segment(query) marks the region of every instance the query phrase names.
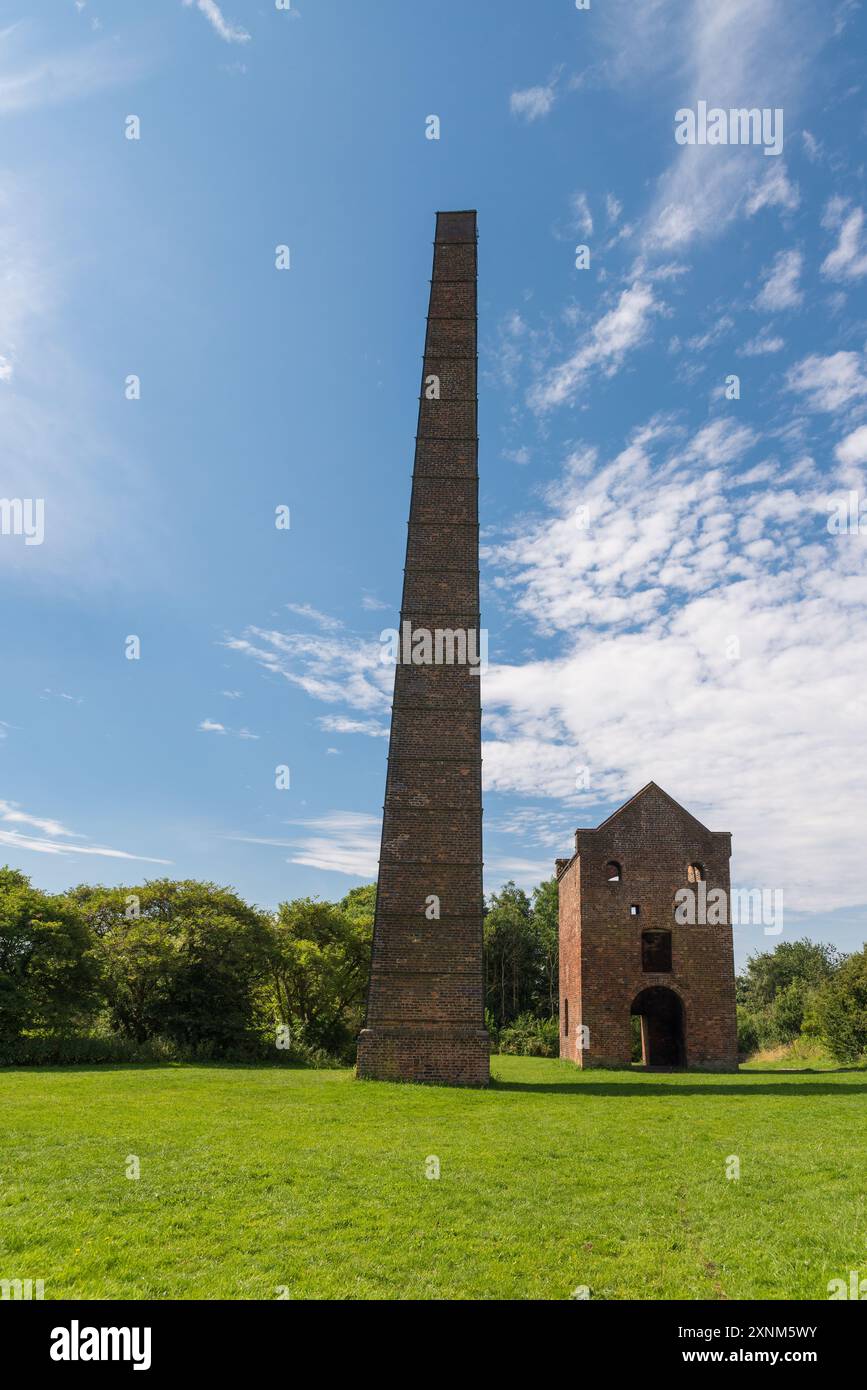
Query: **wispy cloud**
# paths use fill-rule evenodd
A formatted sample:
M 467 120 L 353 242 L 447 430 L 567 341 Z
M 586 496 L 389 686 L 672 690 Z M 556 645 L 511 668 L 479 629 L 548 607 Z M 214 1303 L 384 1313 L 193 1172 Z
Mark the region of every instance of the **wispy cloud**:
M 246 30 L 226 20 L 216 0 L 183 0 L 184 7 L 190 8 L 194 5 L 206 18 L 220 38 L 229 43 L 247 43 L 251 36 Z
M 302 635 L 250 627 L 243 637 L 226 639 L 223 645 L 252 659 L 272 675 L 277 675 L 304 690 L 312 697 L 330 703 L 346 702 L 354 709 L 381 711 L 388 707 L 394 675 L 393 668 L 382 663 L 380 645 L 375 640 L 345 637 Z
M 309 604 L 285 603 L 287 610 L 299 616 L 309 619 L 326 631 L 337 631 L 343 627 L 342 621 L 332 617 L 316 609 Z
M 515 91 L 510 95 L 510 109 L 512 114 L 529 122 L 538 120 L 548 115 L 553 107 L 556 99 L 556 92 L 559 72 L 546 84 Z
M 381 820 L 377 817 L 366 813 L 335 811 L 319 817 L 287 822 L 307 832 L 299 836 L 285 839 L 235 835 L 226 837 L 235 841 L 291 850 L 287 862 L 366 879 L 376 878 L 379 854 Z
M 572 455 L 549 497 L 547 515 L 522 521 L 516 533 L 486 551 L 485 563 L 505 597 L 543 634 L 562 634 L 562 655 L 491 667 L 483 685 L 486 725 L 484 772 L 489 790 L 580 802 L 583 823 L 653 778 L 694 808 L 698 795 L 712 807 L 713 828 L 732 829 L 743 879 L 782 886 L 793 909 L 821 910 L 867 902 L 867 865 L 856 847 L 867 810 L 867 768 L 850 754 L 860 738 L 867 609 L 861 547 L 855 539 L 829 535 L 827 492 L 840 487 L 842 474 L 820 479 L 808 463 L 789 468 L 766 458 L 745 469 L 750 451 L 762 443 L 750 429 L 725 417 L 683 441 L 666 421 L 649 421 L 610 461 L 591 450 Z M 867 434 L 855 430 L 839 448 L 840 465 L 856 463 L 867 450 Z M 590 789 L 576 792 L 578 767 L 590 768 Z M 590 524 L 575 525 L 579 504 Z
M 574 194 L 571 201 L 575 227 L 580 234 L 589 237 L 593 232 L 594 223 L 586 193 L 580 192 Z
M 772 334 L 767 328 L 763 328 L 760 332 L 747 342 L 740 350 L 741 354 L 747 356 L 759 356 L 773 354 L 782 350 L 785 346 L 785 340 L 781 337 Z
M 198 726 L 198 731 L 223 735 L 230 735 L 245 740 L 258 740 L 259 736 L 244 728 L 237 730 L 232 729 L 217 721 L 205 718 Z
M 360 734 L 372 737 L 388 737 L 389 729 L 372 720 L 355 720 L 340 716 L 324 716 L 317 719 L 318 726 L 325 731 L 349 734 Z
M 611 69 L 618 81 L 629 82 L 637 71 L 653 66 L 664 71 L 677 97 L 671 110 L 693 106 L 700 98 L 722 108 L 760 107 L 784 108 L 787 121 L 796 110 L 807 53 L 818 48 L 828 24 L 814 7 L 802 7 L 796 12 L 781 0 L 685 0 L 678 5 L 658 4 L 648 8 L 643 22 L 636 22 L 636 6 L 616 0 L 607 19 L 612 47 L 626 28 L 632 39 Z M 661 177 L 647 218 L 650 242 L 662 248 L 683 248 L 697 239 L 718 237 L 737 216 L 754 215 L 762 208 L 774 206 L 787 213 L 799 204 L 798 188 L 790 183 L 783 168 L 769 170 L 760 148 L 686 145 L 673 150 L 672 159 Z M 637 39 L 644 28 L 656 33 L 645 33 L 642 49 Z
M 763 286 L 755 301 L 755 307 L 760 311 L 775 312 L 797 308 L 803 302 L 803 293 L 799 284 L 799 280 L 803 265 L 803 256 L 799 250 L 789 250 L 778 253 L 770 269 L 766 272 Z
M 851 406 L 867 397 L 867 375 L 861 354 L 853 351 L 839 351 L 830 355 L 810 354 L 792 366 L 787 373 L 786 382 L 788 389 L 800 394 L 808 407 L 812 410 L 834 414 Z
M 832 280 L 849 281 L 863 278 L 867 273 L 867 242 L 864 235 L 865 213 L 861 207 L 854 209 L 845 217 L 826 214 L 825 225 L 839 225 L 839 237 L 837 245 L 825 258 L 821 267 L 822 275 Z
M 754 183 L 751 192 L 745 202 L 744 209 L 747 216 L 754 216 L 761 208 L 778 206 L 788 211 L 794 211 L 799 206 L 800 200 L 798 185 L 790 182 L 784 165 L 781 160 L 774 160 L 770 170 Z
M 549 372 L 531 390 L 528 400 L 534 409 L 542 411 L 567 402 L 574 397 L 595 369 L 608 376 L 616 372 L 629 352 L 641 344 L 646 339 L 652 316 L 662 308 L 649 284 L 637 282 L 622 292 L 616 305 L 597 320 L 590 332 L 588 339 L 572 356 Z
M 0 843 L 12 849 L 51 855 L 64 855 L 71 854 L 137 861 L 146 863 L 169 864 L 170 860 L 144 856 L 89 843 L 70 843 L 87 838 L 66 828 L 54 819 L 33 815 L 22 810 L 16 803 L 0 800 L 0 823 L 25 826 L 43 832 L 38 836 L 0 828 Z

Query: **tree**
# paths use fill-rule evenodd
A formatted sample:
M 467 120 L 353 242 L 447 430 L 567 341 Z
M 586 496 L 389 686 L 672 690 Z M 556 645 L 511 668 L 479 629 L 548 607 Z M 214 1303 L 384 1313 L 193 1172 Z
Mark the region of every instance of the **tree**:
M 0 1037 L 9 1042 L 31 1030 L 58 1032 L 77 1026 L 92 1014 L 98 1005 L 98 970 L 93 950 L 94 941 L 79 907 L 69 896 L 44 894 L 31 886 L 27 876 L 7 867 L 0 870 Z
M 369 979 L 373 918 L 371 894 L 376 887 L 368 886 L 351 891 L 339 906 L 306 897 L 282 904 L 270 926 L 268 959 L 275 1023 L 299 1023 L 307 1043 L 333 1051 L 346 1051 L 359 1027 Z
M 819 993 L 817 1001 L 818 1022 L 823 1036 L 833 1056 L 840 1062 L 854 1062 L 867 1051 L 867 944 L 861 951 L 848 957 Z
M 832 945 L 803 940 L 782 942 L 772 951 L 752 954 L 745 972 L 737 979 L 736 994 L 742 1026 L 741 1037 L 755 1036 L 760 1046 L 792 1042 L 804 1032 L 806 1018 L 811 1017 L 817 995 L 823 986 L 839 968 L 842 956 Z
M 782 942 L 771 952 L 756 953 L 749 958 L 746 971 L 740 982 L 743 1002 L 755 1008 L 762 1008 L 772 1004 L 779 992 L 797 982 L 807 990 L 817 988 L 833 975 L 842 960 L 841 953 L 830 944 L 812 942 L 805 938 L 791 942 Z
M 98 940 L 111 1022 L 120 1033 L 141 1042 L 161 1035 L 184 1047 L 216 1056 L 248 1045 L 258 1035 L 257 992 L 268 966 L 269 938 L 266 916 L 243 902 L 232 890 L 209 883 L 160 879 L 132 888 L 105 889 L 82 886 L 73 891 Z
M 372 883 L 359 886 L 350 890 L 339 903 L 339 907 L 346 913 L 351 920 L 361 924 L 366 924 L 372 929 L 375 915 L 377 884 Z
M 529 900 L 525 892 L 510 881 L 498 893 L 492 895 L 484 920 L 486 995 L 487 1003 L 499 1028 L 532 1008 L 541 973 L 541 953 L 531 920 Z
M 532 896 L 531 921 L 537 939 L 540 959 L 544 977 L 541 997 L 536 1003 L 543 1005 L 549 1018 L 559 1014 L 559 894 L 557 878 L 550 878 L 535 888 Z

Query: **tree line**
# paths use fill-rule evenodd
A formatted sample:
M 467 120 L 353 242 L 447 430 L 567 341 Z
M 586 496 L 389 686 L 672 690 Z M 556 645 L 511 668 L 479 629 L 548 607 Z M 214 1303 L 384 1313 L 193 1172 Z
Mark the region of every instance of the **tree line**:
M 289 1060 L 348 1060 L 363 1014 L 369 971 L 375 891 L 372 885 L 355 888 L 336 904 L 301 898 L 270 912 L 248 905 L 234 891 L 206 882 L 161 879 L 121 888 L 81 885 L 56 896 L 39 891 L 20 872 L 0 869 L 0 1060 L 91 1060 L 160 1057 L 249 1060 L 282 1057 Z
M 0 1063 L 168 1059 L 285 1060 L 323 1064 L 352 1062 L 367 999 L 376 885 L 357 886 L 335 903 L 300 897 L 269 911 L 245 903 L 232 889 L 203 881 L 159 879 L 132 887 L 77 886 L 60 895 L 41 892 L 18 870 L 0 868 Z M 849 1063 L 867 1052 L 867 948 L 846 958 L 831 946 L 803 941 L 781 943 L 772 951 L 754 954 L 737 981 L 739 1047 L 742 1055 L 802 1038 L 823 1045 L 838 1060 Z M 527 893 L 510 881 L 486 901 L 484 939 L 486 1023 L 496 1049 L 528 1055 L 558 1056 L 558 892 L 555 878 Z

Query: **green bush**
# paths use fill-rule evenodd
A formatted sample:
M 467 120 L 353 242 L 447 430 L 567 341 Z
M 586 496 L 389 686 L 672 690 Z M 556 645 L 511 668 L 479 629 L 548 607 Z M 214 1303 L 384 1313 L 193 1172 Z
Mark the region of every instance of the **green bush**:
M 753 1013 L 743 1005 L 737 1005 L 737 1044 L 739 1057 L 743 1059 L 758 1051 L 761 1045 L 761 1020 Z
M 533 1057 L 557 1057 L 559 1053 L 559 1021 L 557 1017 L 543 1019 L 526 1012 L 517 1017 L 511 1025 L 499 1031 L 499 1051 L 506 1054 Z
M 307 1042 L 290 1032 L 287 1048 L 277 1048 L 272 1038 L 249 1039 L 242 1045 L 227 1047 L 200 1042 L 192 1046 L 182 1046 L 164 1035 L 140 1042 L 113 1032 L 70 1035 L 26 1035 L 10 1041 L 0 1041 L 0 1066 L 43 1066 L 183 1062 L 273 1063 L 279 1065 L 305 1066 L 322 1069 L 338 1067 L 346 1063 Z
M 816 1011 L 823 1038 L 835 1059 L 841 1062 L 856 1062 L 867 1050 L 867 945 L 862 951 L 849 957 L 822 990 L 817 1001 Z
M 31 1031 L 73 1031 L 95 1013 L 99 1003 L 99 972 L 94 956 L 94 938 L 76 902 L 68 895 L 50 895 L 33 888 L 25 875 L 6 867 L 0 871 L 0 1038 L 5 1046 Z

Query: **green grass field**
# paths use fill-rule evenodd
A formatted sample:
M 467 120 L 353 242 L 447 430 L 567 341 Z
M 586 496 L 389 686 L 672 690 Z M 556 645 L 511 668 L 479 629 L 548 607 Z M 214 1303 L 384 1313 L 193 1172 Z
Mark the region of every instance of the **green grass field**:
M 0 1071 L 0 1278 L 44 1279 L 47 1298 L 275 1298 L 281 1286 L 294 1298 L 568 1298 L 583 1284 L 594 1298 L 827 1298 L 827 1281 L 867 1267 L 867 1074 L 863 1071 L 805 1074 L 743 1070 L 740 1075 L 581 1073 L 564 1062 L 493 1056 L 494 1084 L 485 1093 L 359 1082 L 348 1072 L 229 1066 L 113 1066 Z M 726 1180 L 726 1158 L 740 1157 L 741 1179 Z M 140 1158 L 140 1180 L 125 1176 L 129 1154 Z M 440 1159 L 439 1180 L 425 1177 L 428 1156 Z

